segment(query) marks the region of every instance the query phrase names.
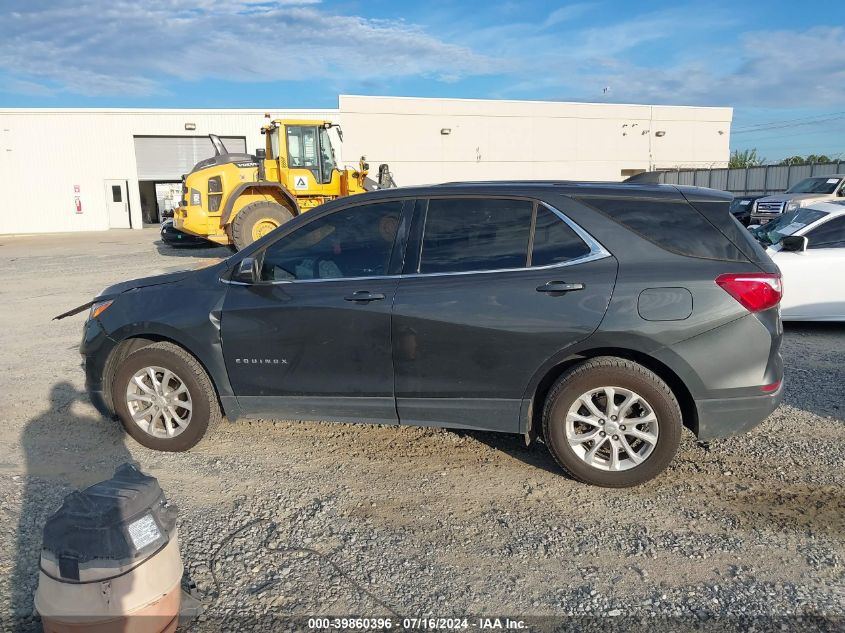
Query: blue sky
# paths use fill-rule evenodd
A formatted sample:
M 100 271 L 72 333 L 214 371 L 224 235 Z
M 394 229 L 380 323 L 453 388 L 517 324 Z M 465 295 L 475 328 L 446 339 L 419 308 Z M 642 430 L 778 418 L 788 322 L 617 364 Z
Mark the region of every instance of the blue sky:
M 840 2 L 634 2 L 455 1 L 429 0 L 425 2 L 284 0 L 4 0 L 0 5 L 0 107 L 252 107 L 265 109 L 336 107 L 338 93 L 379 95 L 717 105 L 734 106 L 733 148 L 756 148 L 767 159 L 807 153 L 845 154 L 845 20 Z

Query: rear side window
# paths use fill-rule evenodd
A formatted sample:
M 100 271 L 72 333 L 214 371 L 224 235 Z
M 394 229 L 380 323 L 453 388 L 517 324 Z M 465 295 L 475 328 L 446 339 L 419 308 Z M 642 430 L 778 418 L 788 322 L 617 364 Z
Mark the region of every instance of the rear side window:
M 552 211 L 540 203 L 537 208 L 534 237 L 530 262 L 530 266 L 542 266 L 560 263 L 588 255 L 591 248 L 575 233 L 573 229 Z
M 763 264 L 772 264 L 770 259 L 761 245 L 743 225 L 729 211 L 727 201 L 704 201 L 696 200 L 690 204 L 725 235 L 750 261 Z
M 533 202 L 520 200 L 468 198 L 430 199 L 424 227 L 419 269 L 421 273 L 464 272 L 525 267 L 527 260 Z
M 739 261 L 748 261 L 736 247 L 698 211 L 684 201 L 655 199 L 635 199 L 620 197 L 582 198 L 582 202 L 595 208 L 644 238 L 671 252 L 686 256 L 720 260 Z M 725 204 L 725 214 L 729 213 Z

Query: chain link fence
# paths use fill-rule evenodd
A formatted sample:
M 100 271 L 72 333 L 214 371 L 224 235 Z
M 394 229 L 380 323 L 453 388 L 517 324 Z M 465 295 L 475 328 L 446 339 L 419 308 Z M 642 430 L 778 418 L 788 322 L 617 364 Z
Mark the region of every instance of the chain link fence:
M 821 163 L 802 165 L 770 165 L 755 167 L 732 169 L 724 168 L 666 171 L 659 174 L 659 183 L 698 186 L 724 190 L 737 195 L 756 195 L 781 193 L 805 178 L 845 173 L 845 162 L 840 161 L 835 163 Z

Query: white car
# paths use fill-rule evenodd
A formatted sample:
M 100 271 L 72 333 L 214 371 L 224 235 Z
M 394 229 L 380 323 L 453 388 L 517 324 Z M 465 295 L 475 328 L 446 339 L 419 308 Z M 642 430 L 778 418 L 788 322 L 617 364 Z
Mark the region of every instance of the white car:
M 845 321 L 845 201 L 831 202 L 817 202 L 809 206 L 791 211 L 764 225 L 750 228 L 752 235 L 758 240 L 781 270 L 783 281 L 782 320 L 807 321 Z

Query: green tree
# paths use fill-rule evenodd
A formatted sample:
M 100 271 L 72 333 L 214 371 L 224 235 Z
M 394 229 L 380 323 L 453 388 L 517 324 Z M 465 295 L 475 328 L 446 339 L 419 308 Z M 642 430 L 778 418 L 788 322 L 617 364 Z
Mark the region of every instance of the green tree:
M 811 154 L 807 156 L 807 163 L 829 163 L 834 161 L 826 155 L 817 155 Z
M 805 157 L 798 155 L 788 157 L 780 161 L 780 165 L 803 165 L 817 163 L 825 163 L 836 162 L 826 155 L 820 155 L 810 154 Z
M 758 156 L 756 148 L 755 149 L 735 150 L 732 152 L 729 160 L 729 168 L 744 168 L 758 166 L 762 165 L 765 161 L 765 159 Z

